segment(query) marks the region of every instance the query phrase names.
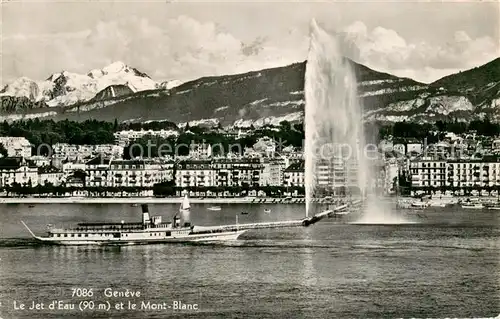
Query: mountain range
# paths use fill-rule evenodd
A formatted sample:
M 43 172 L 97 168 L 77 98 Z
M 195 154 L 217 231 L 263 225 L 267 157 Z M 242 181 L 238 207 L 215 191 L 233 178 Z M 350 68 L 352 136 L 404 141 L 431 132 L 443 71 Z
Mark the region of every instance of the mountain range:
M 177 81 L 157 83 L 146 74 L 121 62 L 115 62 L 101 69 L 90 71 L 84 75 L 64 71 L 52 75 L 45 80 L 37 82 L 26 78 L 21 78 L 6 86 L 0 92 L 0 120 L 16 120 L 40 117 L 58 120 L 67 119 L 80 121 L 90 119 L 146 122 L 164 120 L 179 123 L 218 123 L 243 127 L 252 125 L 259 126 L 266 123 L 277 124 L 284 120 L 293 122 L 302 120 L 304 109 L 304 77 L 306 62 L 241 74 L 207 77 L 184 83 Z M 427 122 L 441 119 L 464 121 L 487 116 L 493 121 L 500 122 L 500 57 L 486 64 L 473 69 L 444 77 L 430 84 L 421 83 L 414 80 L 376 71 L 365 66 L 349 60 L 358 80 L 358 94 L 363 104 L 366 121 L 392 122 L 401 121 Z

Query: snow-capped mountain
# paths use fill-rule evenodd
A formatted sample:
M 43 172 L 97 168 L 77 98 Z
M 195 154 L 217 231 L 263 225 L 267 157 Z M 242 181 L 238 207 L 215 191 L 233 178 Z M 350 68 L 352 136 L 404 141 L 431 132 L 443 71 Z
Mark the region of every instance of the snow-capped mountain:
M 178 85 L 164 82 L 154 90 L 134 91 L 131 85 L 109 85 L 109 79 L 96 96 L 83 102 L 67 106 L 62 110 L 44 105 L 43 101 L 33 102 L 41 96 L 50 96 L 47 104 L 58 96 L 68 96 L 68 84 L 56 85 L 62 76 L 47 79 L 54 85 L 48 90 L 39 85 L 34 85 L 29 79 L 19 80 L 16 89 L 7 86 L 5 92 L 22 94 L 23 98 L 15 99 L 9 96 L 1 96 L 0 121 L 44 116 L 57 120 L 82 120 L 91 119 L 145 122 L 166 120 L 177 123 L 219 123 L 223 126 L 254 127 L 270 124 L 277 124 L 281 121 L 297 122 L 302 120 L 305 106 L 304 87 L 305 61 L 287 66 L 231 75 L 205 77 Z M 426 84 L 374 70 L 350 60 L 357 79 L 359 97 L 364 107 L 365 120 L 381 122 L 409 121 L 424 122 L 439 120 L 470 120 L 487 116 L 500 123 L 500 57 L 482 66 L 443 78 L 431 84 Z M 123 67 L 117 66 L 112 70 L 94 70 L 87 77 L 95 81 L 123 71 Z M 146 82 L 148 77 L 137 75 Z M 64 94 L 59 93 L 62 88 L 66 90 Z M 93 87 L 85 90 L 99 90 Z
M 167 120 L 178 123 L 214 120 L 219 121 L 223 126 L 234 125 L 239 127 L 260 126 L 268 124 L 277 124 L 284 120 L 292 122 L 300 121 L 304 111 L 304 84 L 305 62 L 287 66 L 233 75 L 206 77 L 184 83 L 168 90 L 146 91 L 104 101 L 90 101 L 68 108 L 55 119 L 81 120 L 94 118 L 123 121 L 138 121 Z M 385 73 L 378 72 L 351 61 L 359 83 L 359 91 L 367 110 L 372 110 L 385 107 L 389 103 L 416 96 L 426 90 L 427 86 L 407 78 L 401 78 Z
M 157 88 L 166 89 L 168 90 L 174 88 L 183 84 L 183 82 L 179 80 L 168 80 L 170 81 L 165 81 L 160 83 Z
M 37 82 L 30 79 L 26 77 L 22 77 L 17 79 L 11 83 L 5 86 L 0 92 L 0 96 L 21 97 L 26 98 L 30 101 L 35 102 L 39 102 L 43 100 L 50 99 L 49 94 L 50 90 L 53 85 L 48 81 L 43 81 Z
M 114 85 L 125 85 L 129 87 L 132 92 L 136 92 L 156 89 L 159 85 L 147 75 L 137 70 L 126 65 L 122 62 L 115 62 L 103 68 L 91 70 L 86 74 L 79 74 L 66 71 L 55 73 L 50 76 L 44 81 L 34 81 L 25 77 L 20 78 L 9 84 L 1 91 L 0 96 L 22 97 L 27 98 L 33 102 L 44 102 L 48 107 L 67 106 L 82 102 L 88 101 L 95 97 L 98 92 Z

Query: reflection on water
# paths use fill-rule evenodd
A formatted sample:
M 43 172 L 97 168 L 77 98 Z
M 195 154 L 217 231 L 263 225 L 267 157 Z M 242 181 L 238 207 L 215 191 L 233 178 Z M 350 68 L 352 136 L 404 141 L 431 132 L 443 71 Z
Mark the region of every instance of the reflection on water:
M 316 284 L 317 278 L 315 275 L 315 271 L 313 261 L 313 255 L 314 251 L 309 247 L 305 248 L 303 252 L 300 256 L 303 260 L 303 280 L 302 285 L 307 286 L 313 286 Z
M 21 218 L 43 233 L 45 223 L 73 223 L 83 220 L 136 220 L 141 212 L 127 205 L 37 205 L 37 209 L 0 207 L 0 262 L 0 298 L 3 306 L 0 310 L 0 318 L 62 318 L 61 313 L 21 313 L 12 311 L 12 302 L 15 298 L 48 300 L 53 298 L 59 288 L 64 294 L 61 299 L 71 300 L 70 289 L 74 287 L 91 287 L 102 290 L 107 287 L 138 290 L 149 300 L 157 302 L 176 299 L 200 304 L 200 312 L 188 314 L 198 318 L 242 317 L 247 318 L 353 318 L 411 317 L 492 317 L 500 313 L 500 279 L 498 274 L 500 230 L 497 212 L 483 211 L 467 212 L 451 208 L 426 211 L 428 218 L 417 224 L 391 225 L 351 225 L 328 218 L 309 228 L 278 229 L 250 231 L 236 241 L 213 244 L 198 243 L 113 247 L 71 247 L 45 246 L 34 243 L 19 224 Z M 303 216 L 303 205 L 274 206 L 270 215 L 263 213 L 264 206 L 245 206 L 251 213 L 240 217 L 247 222 L 299 218 Z M 217 224 L 234 221 L 234 216 L 243 210 L 240 205 L 224 205 L 220 212 L 208 212 L 204 205 L 194 205 L 192 217 L 197 224 Z M 113 318 L 163 318 L 170 316 L 185 317 L 185 313 L 112 312 L 96 313 L 92 317 Z M 171 205 L 155 205 L 153 212 L 166 216 L 179 207 Z M 79 317 L 81 313 L 72 313 L 72 317 Z
M 156 252 L 155 254 L 155 247 L 157 251 L 157 246 L 155 245 L 148 245 L 148 247 L 145 247 L 142 256 L 144 267 L 144 279 L 148 281 L 153 279 L 154 271 L 154 256 L 158 253 Z M 130 249 L 132 247 L 125 247 Z

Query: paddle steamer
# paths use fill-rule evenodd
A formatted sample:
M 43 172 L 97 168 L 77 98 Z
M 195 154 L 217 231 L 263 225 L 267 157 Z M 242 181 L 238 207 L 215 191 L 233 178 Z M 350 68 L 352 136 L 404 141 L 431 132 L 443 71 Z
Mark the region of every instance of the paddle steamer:
M 244 224 L 238 224 L 236 215 L 236 224 L 232 225 L 210 226 L 195 226 L 190 223 L 190 204 L 187 195 L 183 200 L 178 214 L 174 216 L 172 221 L 163 222 L 161 216 L 150 216 L 147 204 L 142 204 L 142 222 L 130 223 L 121 222 L 117 223 L 79 223 L 75 228 L 55 228 L 49 224 L 47 236 L 36 236 L 26 224 L 22 222 L 34 239 L 43 243 L 61 245 L 126 245 L 160 243 L 177 242 L 202 242 L 234 240 L 249 229 L 277 228 L 309 226 L 324 218 L 335 214 L 336 209 L 323 212 L 311 217 L 298 220 Z
M 48 226 L 48 235 L 44 237 L 36 236 L 23 221 L 22 223 L 36 240 L 48 243 L 63 245 L 70 245 L 115 244 L 122 245 L 131 244 L 142 244 L 172 242 L 227 240 L 235 239 L 246 231 L 235 228 L 226 229 L 219 227 L 200 227 L 192 226 L 189 219 L 190 209 L 189 201 L 186 195 L 180 207 L 179 213 L 174 216 L 172 221 L 163 222 L 161 216 L 150 216 L 147 203 L 142 205 L 142 222 L 130 223 L 121 222 L 119 223 L 79 223 L 75 228 L 55 228 L 51 225 Z

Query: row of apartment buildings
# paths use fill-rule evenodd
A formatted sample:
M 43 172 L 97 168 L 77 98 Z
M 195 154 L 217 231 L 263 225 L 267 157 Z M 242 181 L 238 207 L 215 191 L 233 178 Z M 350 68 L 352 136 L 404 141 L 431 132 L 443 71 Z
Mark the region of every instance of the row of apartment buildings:
M 69 162 L 62 164 L 62 168 L 58 169 L 49 165 L 37 166 L 35 162 L 21 157 L 0 158 L 0 187 L 4 187 L 15 183 L 34 186 L 48 184 L 59 185 L 64 184 L 72 186 L 105 187 L 151 187 L 157 183 L 174 180 L 177 186 L 184 187 L 223 186 L 255 186 L 259 185 L 280 186 L 286 177 L 285 172 L 288 163 L 288 159 L 267 159 L 262 161 L 255 158 L 245 158 L 233 159 L 221 158 L 210 160 L 193 160 L 187 159 L 176 162 L 165 160 L 134 160 L 108 159 L 97 157 L 85 163 L 77 163 Z
M 460 159 L 443 159 L 427 157 L 411 160 L 409 166 L 412 187 L 419 188 L 431 187 L 438 188 L 446 187 L 447 188 L 463 188 L 478 187 L 483 188 L 500 186 L 500 157 L 491 155 L 480 158 Z
M 144 160 L 117 160 L 111 161 L 97 158 L 85 164 L 85 171 L 87 175 L 86 185 L 107 187 L 122 186 L 129 186 L 150 187 L 157 183 L 174 180 L 176 187 L 235 187 L 278 186 L 289 185 L 304 186 L 304 170 L 296 172 L 287 158 L 225 158 L 201 159 L 185 159 L 177 161 L 159 161 L 154 164 Z M 293 178 L 296 174 L 301 174 L 300 183 L 296 183 Z
M 165 181 L 172 180 L 173 167 L 173 163 L 165 163 L 156 161 L 132 160 L 106 160 L 94 159 L 85 163 L 79 164 L 70 162 L 63 164 L 62 169 L 58 169 L 51 165 L 37 166 L 33 161 L 17 157 L 10 158 L 0 158 L 0 187 L 11 186 L 15 184 L 20 184 L 24 186 L 33 186 L 51 184 L 57 186 L 62 185 L 80 187 L 86 186 L 91 187 L 95 186 L 116 187 L 122 186 L 129 187 L 151 187 L 155 184 Z
M 305 169 L 302 154 L 296 152 L 281 156 L 275 156 L 275 146 L 271 140 L 260 140 L 255 150 L 243 156 L 234 156 L 230 154 L 221 158 L 213 158 L 212 147 L 207 144 L 191 144 L 188 157 L 167 158 L 122 160 L 123 146 L 117 145 L 73 145 L 62 143 L 51 146 L 51 156 L 31 156 L 31 147 L 26 139 L 9 137 L 4 139 L 5 144 L 9 146 L 8 153 L 10 157 L 19 156 L 18 160 L 13 161 L 5 167 L 0 163 L 0 188 L 12 184 L 33 185 L 44 184 L 97 187 L 151 187 L 157 183 L 173 180 L 178 187 L 193 187 L 270 186 L 305 187 Z M 330 189 L 354 186 L 358 184 L 357 163 L 335 158 L 317 163 L 315 177 L 319 188 Z M 133 131 L 116 134 L 121 138 L 133 139 L 146 134 L 157 133 L 145 131 L 136 136 Z M 73 175 L 77 171 L 84 172 L 84 180 Z M 90 157 L 95 157 L 90 160 L 82 161 Z M 30 161 L 23 160 L 28 157 Z
M 169 181 L 174 181 L 176 186 L 185 188 L 190 187 L 246 187 L 269 186 L 304 187 L 305 181 L 305 169 L 303 160 L 297 160 L 291 161 L 286 158 L 224 158 L 202 159 L 184 159 L 179 161 L 157 160 L 127 160 L 97 157 L 85 163 L 76 163 L 70 162 L 64 163 L 61 170 L 49 165 L 38 166 L 32 161 L 21 158 L 0 158 L 0 187 L 10 186 L 15 183 L 27 186 L 43 185 L 47 184 L 80 187 L 130 187 L 149 188 L 158 183 Z M 317 178 L 319 187 L 330 188 L 347 186 L 355 184 L 356 180 L 347 178 L 353 174 L 347 174 L 346 167 L 341 167 L 340 163 L 322 163 L 318 168 Z

